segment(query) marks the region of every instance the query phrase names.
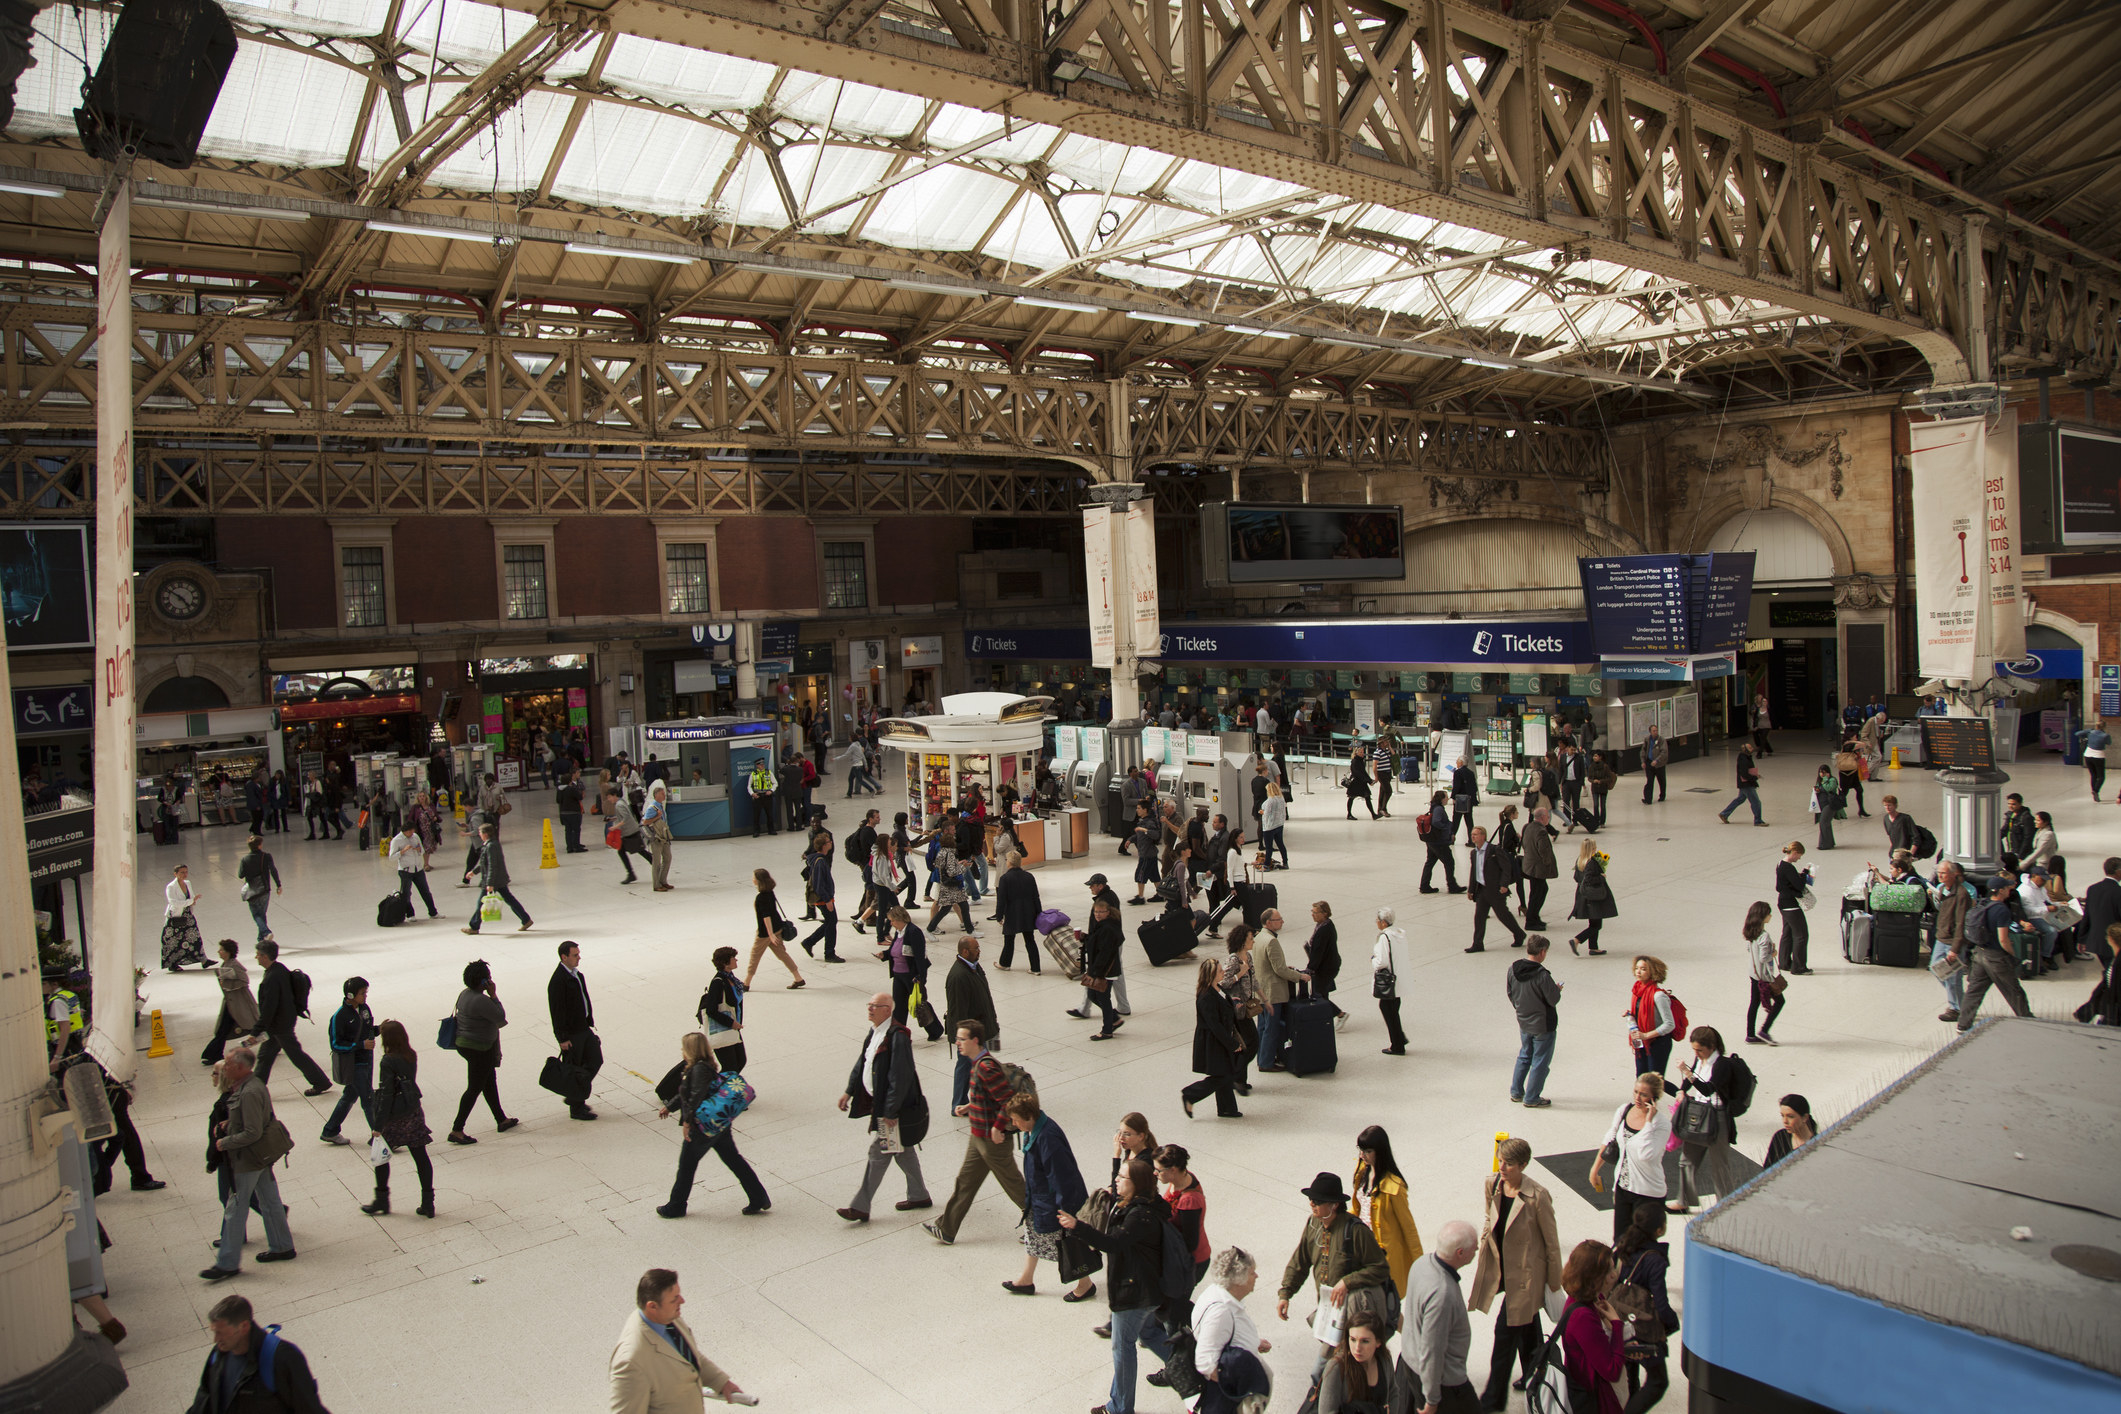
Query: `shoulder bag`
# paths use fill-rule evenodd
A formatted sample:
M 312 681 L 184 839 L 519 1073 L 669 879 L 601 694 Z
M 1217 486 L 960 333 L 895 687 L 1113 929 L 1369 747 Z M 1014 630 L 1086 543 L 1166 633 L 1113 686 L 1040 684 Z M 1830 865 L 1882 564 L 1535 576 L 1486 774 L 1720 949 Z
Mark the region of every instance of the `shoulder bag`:
M 1712 1143 L 1724 1138 L 1722 1109 L 1690 1095 L 1682 1101 L 1674 1120 L 1673 1131 L 1675 1136 L 1684 1142 L 1703 1144 Z

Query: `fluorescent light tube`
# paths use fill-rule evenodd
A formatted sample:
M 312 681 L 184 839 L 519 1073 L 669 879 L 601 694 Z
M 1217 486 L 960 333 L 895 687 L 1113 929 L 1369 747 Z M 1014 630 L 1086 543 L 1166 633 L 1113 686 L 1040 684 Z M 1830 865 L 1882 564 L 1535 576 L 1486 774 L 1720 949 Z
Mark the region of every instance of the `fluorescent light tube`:
M 426 226 L 407 223 L 370 219 L 365 224 L 368 230 L 393 234 L 481 243 L 490 243 L 494 238 L 492 234 L 460 229 Z
M 697 258 L 693 256 L 604 245 L 582 241 L 568 241 L 563 248 L 570 254 L 599 255 L 623 259 L 635 259 L 675 265 L 689 265 L 696 262 Z
M 1374 350 L 1376 346 L 1348 339 L 1325 336 L 1319 336 L 1316 341 L 1331 346 L 1367 350 Z
M 8 179 L 0 181 L 0 192 L 50 198 L 58 198 L 67 194 L 68 189 L 60 186 Z
M 202 200 L 192 201 L 155 197 L 135 196 L 134 205 L 179 210 L 241 218 L 253 218 L 294 223 L 306 222 L 309 218 L 309 212 L 271 208 L 240 206 Z
M 1015 302 L 1026 306 L 1082 313 L 1098 313 L 1105 312 L 1101 307 L 1092 305 L 1032 295 L 1015 296 Z
M 1278 340 L 1285 340 L 1297 337 L 1290 332 L 1254 326 L 1234 324 L 1227 326 L 1229 332 L 1240 335 Z
M 1464 357 L 1460 360 L 1466 364 L 1479 367 L 1507 371 L 1519 371 L 1516 365 L 1473 357 Z
M 1200 319 L 1154 313 L 1143 311 L 1126 310 L 1127 317 L 1141 321 L 1187 328 L 1201 328 L 1204 322 Z
M 977 297 L 985 293 L 979 289 L 906 279 L 888 279 L 884 282 L 890 287 L 911 292 L 953 297 Z

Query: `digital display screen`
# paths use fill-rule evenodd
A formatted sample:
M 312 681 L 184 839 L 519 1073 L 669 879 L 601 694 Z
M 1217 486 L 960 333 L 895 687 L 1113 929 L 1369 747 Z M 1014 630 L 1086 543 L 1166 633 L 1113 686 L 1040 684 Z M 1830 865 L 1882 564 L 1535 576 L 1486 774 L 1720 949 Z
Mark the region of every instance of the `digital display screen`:
M 1228 581 L 1233 584 L 1308 581 L 1399 580 L 1405 576 L 1401 510 L 1394 506 L 1343 506 L 1308 504 L 1231 503 L 1219 508 L 1223 516 Z
M 1914 720 L 1918 716 L 1923 700 L 1918 694 L 1888 694 L 1885 700 L 1888 719 L 1898 721 Z
M 1995 769 L 1995 761 L 1990 723 L 1987 718 L 1969 717 L 1920 717 L 1925 760 L 1940 769 L 1982 771 Z
M 30 526 L 18 524 L 0 528 L 0 605 L 4 605 L 6 646 L 14 650 L 93 647 L 87 526 L 74 523 Z
M 2121 545 L 2121 436 L 2105 435 L 2068 427 L 2060 428 L 2060 495 L 2063 544 L 2072 546 Z

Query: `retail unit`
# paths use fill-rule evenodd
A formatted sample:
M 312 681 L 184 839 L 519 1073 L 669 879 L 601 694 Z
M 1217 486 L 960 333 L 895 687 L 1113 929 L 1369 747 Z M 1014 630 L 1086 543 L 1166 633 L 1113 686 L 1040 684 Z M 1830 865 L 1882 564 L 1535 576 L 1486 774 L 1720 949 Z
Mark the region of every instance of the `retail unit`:
M 896 795 L 912 820 L 925 826 L 958 801 L 969 787 L 977 784 L 992 809 L 999 786 L 1013 783 L 1022 794 L 1033 780 L 1044 743 L 1044 715 L 1052 699 L 997 692 L 978 692 L 946 696 L 941 716 L 883 719 L 878 723 L 879 743 L 897 756 L 885 762 L 887 798 Z

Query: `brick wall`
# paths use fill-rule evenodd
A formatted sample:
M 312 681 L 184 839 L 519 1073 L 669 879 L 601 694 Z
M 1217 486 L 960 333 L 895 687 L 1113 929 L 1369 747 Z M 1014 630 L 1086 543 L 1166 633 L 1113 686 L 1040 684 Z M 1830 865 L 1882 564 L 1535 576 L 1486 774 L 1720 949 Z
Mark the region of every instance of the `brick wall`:
M 661 610 L 662 568 L 659 564 L 653 522 L 641 517 L 561 517 L 555 527 L 556 586 L 560 613 L 575 617 L 655 614 Z
M 717 531 L 717 551 L 723 607 L 730 612 L 762 609 L 815 610 L 820 604 L 814 533 L 808 521 L 792 517 L 730 517 L 722 520 Z M 884 529 L 880 525 L 879 554 Z
M 393 528 L 393 555 L 397 614 L 401 623 L 411 624 L 496 619 L 500 613 L 493 531 L 485 520 L 476 518 L 400 517 Z
M 269 570 L 277 625 L 283 631 L 329 628 L 335 625 L 338 610 L 330 526 L 326 521 L 295 516 L 269 517 L 220 517 L 215 525 L 220 567 L 225 570 Z
M 880 583 L 872 588 L 872 602 L 880 605 L 952 603 L 958 601 L 958 555 L 973 548 L 972 520 L 968 517 L 908 517 L 878 521 L 875 534 L 876 571 Z
M 2121 582 L 2036 583 L 2027 587 L 2027 592 L 2040 608 L 2059 613 L 2084 624 L 2096 624 L 2098 628 L 2099 659 L 2108 662 L 2121 660 Z

